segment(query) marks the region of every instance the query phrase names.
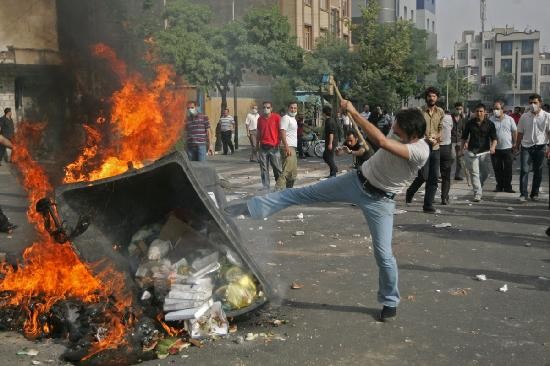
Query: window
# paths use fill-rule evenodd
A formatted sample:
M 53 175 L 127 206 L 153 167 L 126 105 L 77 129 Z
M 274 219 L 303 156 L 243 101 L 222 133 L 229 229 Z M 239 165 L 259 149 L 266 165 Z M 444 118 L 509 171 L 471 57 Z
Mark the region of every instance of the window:
M 525 40 L 523 41 L 522 42 L 522 54 L 525 55 L 532 55 L 534 50 L 534 40 Z
M 331 9 L 330 24 L 330 32 L 335 35 L 338 36 L 340 35 L 339 13 L 337 9 Z
M 479 55 L 479 50 L 477 49 L 472 49 L 470 55 L 471 59 L 478 59 Z
M 533 72 L 533 59 L 531 58 L 523 58 L 525 59 L 521 59 L 521 72 L 526 73 L 527 73 Z
M 411 10 L 410 20 L 413 21 L 414 21 L 414 10 Z
M 323 10 L 327 11 L 328 9 L 328 0 L 320 0 L 320 9 Z
M 502 42 L 501 45 L 501 55 L 512 55 L 513 42 Z
M 541 75 L 550 75 L 550 64 L 542 64 L 541 67 Z
M 313 36 L 312 27 L 308 25 L 307 25 L 305 26 L 304 27 L 304 49 L 307 50 L 312 50 L 313 46 Z
M 404 6 L 404 11 L 403 13 L 405 18 L 406 18 L 408 13 L 408 9 L 407 6 Z
M 531 75 L 522 75 L 520 81 L 520 89 L 523 90 L 531 90 L 532 88 L 532 84 L 533 76 Z
M 349 17 L 349 13 L 348 11 L 349 5 L 349 1 L 351 0 L 342 0 L 342 16 L 345 17 Z
M 492 49 L 493 45 L 493 40 L 485 40 L 484 43 L 484 48 L 487 49 Z
M 313 0 L 304 0 L 304 5 L 312 7 L 311 6 L 311 1 Z
M 493 58 L 485 58 L 484 62 L 484 66 L 487 67 L 493 67 L 494 65 L 494 63 Z
M 493 76 L 491 75 L 487 75 L 482 77 L 482 83 L 485 85 L 492 85 L 493 81 Z
M 549 98 L 550 96 L 550 82 L 541 82 L 540 85 L 540 95 L 541 95 L 543 99 Z
M 457 54 L 457 58 L 460 60 L 465 60 L 466 58 L 466 50 L 458 50 Z
M 435 33 L 435 21 L 432 21 L 432 32 Z
M 479 67 L 471 67 L 470 70 L 470 75 L 479 75 Z
M 508 73 L 512 73 L 512 59 L 501 59 L 501 71 L 504 72 Z

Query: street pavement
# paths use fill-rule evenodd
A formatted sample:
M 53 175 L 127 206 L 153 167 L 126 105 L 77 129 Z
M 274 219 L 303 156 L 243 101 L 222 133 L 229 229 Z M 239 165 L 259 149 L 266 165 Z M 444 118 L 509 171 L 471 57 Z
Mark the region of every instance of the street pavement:
M 379 323 L 376 318 L 380 307 L 376 300 L 378 273 L 373 256 L 369 231 L 360 210 L 350 205 L 334 203 L 315 206 L 291 207 L 266 220 L 236 219 L 245 246 L 275 289 L 275 298 L 266 307 L 237 321 L 238 331 L 229 337 L 207 342 L 203 348 L 192 347 L 178 356 L 143 363 L 149 365 L 192 364 L 211 365 L 550 365 L 550 241 L 544 232 L 550 224 L 548 205 L 548 173 L 545 165 L 543 187 L 540 201 L 523 203 L 517 201 L 518 194 L 493 193 L 494 179 L 489 178 L 482 202 L 473 204 L 471 191 L 463 181 L 452 186 L 450 206 L 436 205 L 440 212 L 434 215 L 423 214 L 421 191 L 411 206 L 405 206 L 403 194 L 397 198 L 393 245 L 399 266 L 399 281 L 402 298 L 397 320 L 391 323 Z M 234 156 L 212 156 L 208 162 L 220 174 L 229 199 L 239 199 L 256 194 L 261 187 L 258 164 L 248 162 L 248 150 L 240 149 Z M 32 231 L 24 222 L 25 198 L 13 175 L 3 165 L 0 169 L 0 203 L 12 220 L 22 226 L 11 236 L 0 235 L 1 250 L 15 256 L 32 241 Z M 34 359 L 44 363 L 50 359 L 55 364 L 62 347 L 49 341 L 34 344 L 13 333 L 0 333 L 0 355 L 14 365 L 30 365 L 29 356 L 15 356 L 16 351 L 25 345 L 41 351 Z M 309 158 L 299 161 L 298 186 L 316 182 L 329 173 L 321 159 Z M 337 159 L 340 170 L 349 170 L 350 160 L 345 157 Z M 478 281 L 473 278 L 480 274 L 486 275 L 487 281 Z M 518 172 L 515 168 L 514 187 L 518 191 Z M 303 285 L 301 289 L 290 289 L 293 281 Z M 450 227 L 438 228 L 433 225 L 451 223 Z M 508 292 L 498 291 L 506 283 Z M 254 340 L 243 340 L 249 332 Z M 296 231 L 304 231 L 304 236 L 295 236 Z

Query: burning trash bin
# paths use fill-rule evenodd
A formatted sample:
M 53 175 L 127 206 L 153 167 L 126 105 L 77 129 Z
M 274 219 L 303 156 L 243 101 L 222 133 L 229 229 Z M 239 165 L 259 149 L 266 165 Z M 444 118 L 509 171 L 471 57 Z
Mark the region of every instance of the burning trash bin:
M 138 170 L 131 170 L 121 175 L 96 181 L 70 184 L 59 187 L 55 193 L 55 204 L 59 222 L 66 226 L 86 222 L 85 231 L 79 230 L 72 243 L 79 256 L 88 263 L 106 262 L 125 274 L 127 287 L 131 290 L 138 304 L 151 314 L 157 309 L 162 314 L 159 320 L 166 322 L 184 322 L 189 337 L 196 338 L 227 334 L 227 317 L 234 317 L 254 310 L 267 302 L 270 292 L 268 284 L 241 243 L 235 224 L 222 213 L 226 198 L 218 184 L 215 172 L 202 165 L 192 166 L 184 155 L 176 152 Z

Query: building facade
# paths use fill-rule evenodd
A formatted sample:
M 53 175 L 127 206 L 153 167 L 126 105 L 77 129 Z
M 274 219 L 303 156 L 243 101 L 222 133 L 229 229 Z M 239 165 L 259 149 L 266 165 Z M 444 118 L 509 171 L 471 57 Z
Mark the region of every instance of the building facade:
M 542 53 L 540 56 L 540 64 L 539 62 L 540 70 L 540 93 L 545 103 L 550 103 L 550 53 Z
M 549 82 L 541 78 L 543 69 L 550 74 L 550 70 L 540 65 L 547 62 L 545 56 L 540 54 L 539 48 L 540 32 L 536 31 L 519 31 L 507 27 L 505 28 L 495 28 L 490 31 L 479 33 L 472 31 L 464 31 L 460 42 L 455 42 L 454 51 L 455 68 L 460 71 L 461 75 L 470 82 L 474 84 L 474 90 L 469 100 L 479 100 L 483 99 L 479 92 L 480 88 L 494 84 L 499 76 L 510 75 L 512 81 L 510 87 L 506 87 L 505 96 L 507 105 L 526 105 L 530 94 L 541 92 L 541 82 Z

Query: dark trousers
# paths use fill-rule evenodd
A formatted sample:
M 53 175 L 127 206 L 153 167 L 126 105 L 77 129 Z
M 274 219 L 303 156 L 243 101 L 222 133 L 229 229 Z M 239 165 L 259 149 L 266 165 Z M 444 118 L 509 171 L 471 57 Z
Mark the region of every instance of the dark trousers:
M 7 229 L 9 225 L 9 221 L 8 219 L 3 212 L 1 208 L 0 209 L 0 231 L 5 232 Z
M 334 147 L 330 152 L 326 147 L 325 150 L 323 154 L 323 158 L 326 164 L 329 166 L 330 172 L 329 174 L 331 177 L 336 175 L 338 171 L 335 161 L 335 151 Z
M 425 182 L 426 186 L 424 200 L 424 208 L 432 208 L 437 189 L 438 179 L 438 173 L 440 166 L 440 150 L 431 150 L 429 158 L 425 165 L 419 170 L 418 175 L 406 192 L 407 197 L 412 199 L 414 195 Z
M 530 196 L 535 197 L 539 195 L 539 190 L 542 179 L 542 165 L 544 158 L 545 145 L 536 145 L 531 147 L 522 147 L 520 158 L 521 158 L 520 188 L 521 195 L 527 198 L 528 192 L 529 161 L 530 158 L 533 171 L 533 178 Z
M 464 159 L 459 155 L 461 147 L 461 143 L 459 142 L 455 144 L 454 145 L 453 143 L 456 160 L 455 172 L 454 176 L 456 180 L 457 179 L 463 178 L 462 166 L 461 166 L 459 158 L 460 159 Z
M 304 157 L 303 146 L 303 138 L 302 136 L 298 136 L 297 143 L 298 146 L 297 147 L 298 156 L 300 157 Z
M 496 150 L 495 154 L 491 156 L 492 163 L 494 171 L 497 184 L 496 189 L 499 190 L 511 190 L 512 186 L 511 181 L 512 181 L 513 161 L 513 155 L 511 147 L 510 149 L 502 149 Z
M 227 156 L 228 151 L 228 147 L 233 155 L 234 151 L 234 147 L 232 141 L 232 131 L 230 130 L 228 131 L 223 131 L 221 132 L 221 136 L 223 148 L 223 154 Z
M 452 166 L 455 159 L 452 145 L 440 145 L 440 162 L 441 184 L 441 197 L 442 201 L 449 200 L 449 194 L 451 183 L 451 176 Z

